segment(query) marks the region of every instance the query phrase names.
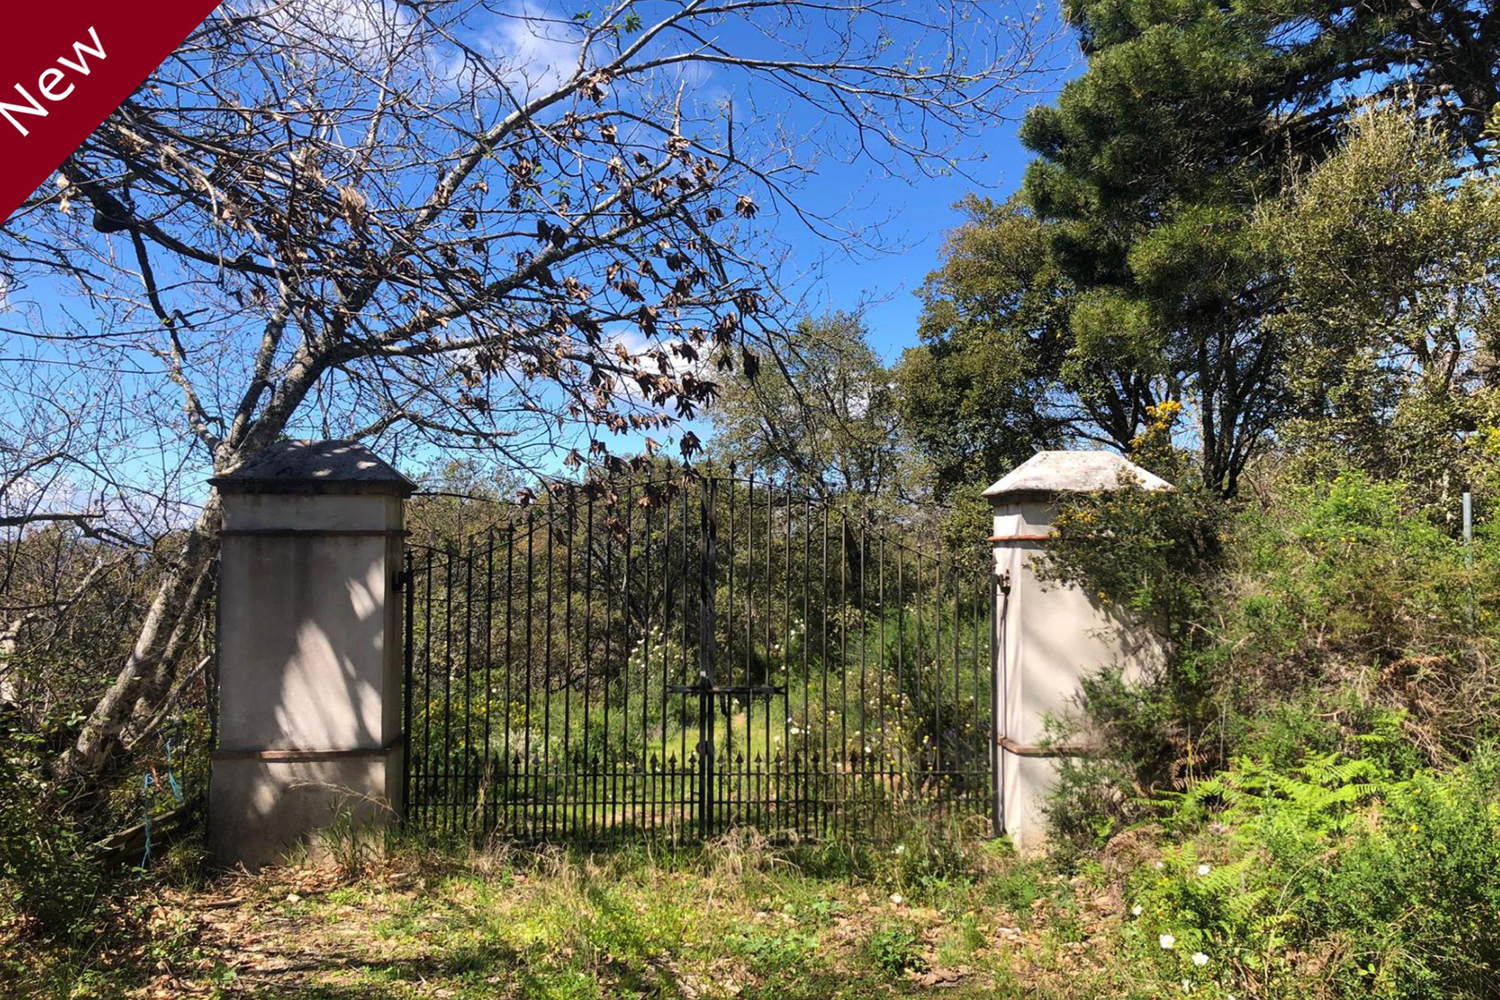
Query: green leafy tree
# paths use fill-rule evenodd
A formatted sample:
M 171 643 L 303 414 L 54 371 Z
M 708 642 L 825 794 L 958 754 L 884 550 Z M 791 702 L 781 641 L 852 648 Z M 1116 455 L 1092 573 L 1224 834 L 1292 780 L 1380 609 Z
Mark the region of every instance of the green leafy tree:
M 872 496 L 909 492 L 916 477 L 905 475 L 908 458 L 902 447 L 898 400 L 891 375 L 867 341 L 868 331 L 860 317 L 839 311 L 800 321 L 786 349 L 765 365 L 746 369 L 725 379 L 711 413 L 715 428 L 715 453 L 720 459 L 775 476 L 826 499 L 844 493 Z
M 1287 303 L 1288 268 L 1255 220 L 1261 204 L 1278 199 L 1291 177 L 1337 152 L 1347 125 L 1371 95 L 1398 98 L 1445 126 L 1470 161 L 1487 158 L 1486 118 L 1496 99 L 1492 52 L 1500 21 L 1490 4 L 1295 2 L 1289 5 L 1187 2 L 1153 5 L 1104 0 L 1072 0 L 1064 10 L 1089 61 L 1087 72 L 1066 87 L 1054 105 L 1035 109 L 1022 127 L 1022 141 L 1040 157 L 1029 167 L 1021 199 L 1006 212 L 985 212 L 971 219 L 950 244 L 928 300 L 927 362 L 958 373 L 999 349 L 1019 355 L 1004 367 L 1068 436 L 1128 447 L 1151 407 L 1172 400 L 1185 408 L 1184 439 L 1199 453 L 1204 482 L 1220 494 L 1233 494 L 1247 465 L 1293 408 L 1285 327 L 1275 321 Z M 1036 261 L 996 312 L 979 264 L 999 258 Z M 977 387 L 971 405 L 1004 425 L 1013 407 L 987 387 Z
M 1283 199 L 1264 208 L 1256 224 L 1284 264 L 1287 285 L 1281 310 L 1272 323 L 1288 347 L 1285 363 L 1294 410 L 1281 435 L 1312 471 L 1330 474 L 1351 464 L 1373 475 L 1409 481 L 1419 501 L 1453 513 L 1458 492 L 1467 485 L 1494 486 L 1500 375 L 1496 360 L 1496 274 L 1500 269 L 1500 194 L 1491 178 L 1466 173 L 1459 156 L 1461 142 L 1438 126 L 1387 106 L 1373 108 L 1354 122 L 1347 141 L 1333 157 L 1297 180 Z
M 1069 284 L 1057 268 L 1047 228 L 1015 198 L 1001 204 L 972 196 L 961 204 L 968 220 L 944 242 L 942 266 L 927 278 L 922 290 L 921 346 L 906 351 L 896 370 L 903 418 L 913 437 L 933 463 L 936 492 L 943 497 L 977 491 L 1037 449 L 1059 443 L 1067 418 L 1037 404 L 1060 391 L 1055 374 L 1061 363 Z

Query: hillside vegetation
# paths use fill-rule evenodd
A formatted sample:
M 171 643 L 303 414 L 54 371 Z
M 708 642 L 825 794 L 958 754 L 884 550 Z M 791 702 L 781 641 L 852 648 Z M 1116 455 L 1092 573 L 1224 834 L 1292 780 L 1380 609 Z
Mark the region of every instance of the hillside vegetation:
M 213 733 L 215 499 L 188 529 L 175 513 L 187 501 L 175 473 L 143 505 L 111 486 L 86 513 L 27 509 L 0 536 L 0 994 L 45 997 L 874 998 L 944 989 L 959 997 L 1381 1000 L 1500 997 L 1500 5 L 1482 0 L 1066 0 L 1060 5 L 1083 63 L 1050 104 L 1033 108 L 1018 137 L 1035 159 L 1003 200 L 975 193 L 935 259 L 912 261 L 922 309 L 914 330 L 871 330 L 862 312 L 790 315 L 778 248 L 752 225 L 795 216 L 842 231 L 785 200 L 783 172 L 813 171 L 788 148 L 765 162 L 727 100 L 695 132 L 666 91 L 628 76 L 666 65 L 633 47 L 613 77 L 590 63 L 653 8 L 717 74 L 736 64 L 819 109 L 819 118 L 902 153 L 882 165 L 920 176 L 959 169 L 930 147 L 916 116 L 977 133 L 1011 126 L 971 90 L 1031 79 L 1028 43 L 1001 77 L 973 76 L 967 57 L 1004 40 L 1000 3 L 558 4 L 553 24 L 584 53 L 539 117 L 502 109 L 496 126 L 450 133 L 445 113 L 408 121 L 412 147 L 463 152 L 459 173 L 439 173 L 432 254 L 368 220 L 403 218 L 443 152 L 385 165 L 378 208 L 329 125 L 319 161 L 275 101 L 247 117 L 267 135 L 241 150 L 219 139 L 219 102 L 242 69 L 317 51 L 336 96 L 369 39 L 291 38 L 269 11 L 227 19 L 217 46 L 167 64 L 166 124 L 97 134 L 90 155 L 134 185 L 117 199 L 87 162 L 0 255 L 18 276 L 58 271 L 83 284 L 73 301 L 138 301 L 172 391 L 99 427 L 70 420 L 0 442 L 0 502 L 39 468 L 109 469 L 115 444 L 75 445 L 167 428 L 222 473 L 286 434 L 361 435 L 429 467 L 410 512 L 427 578 L 485 530 L 491 552 L 548 571 L 526 582 L 523 631 L 545 621 L 542 716 L 561 709 L 563 757 L 593 732 L 574 727 L 577 684 L 657 704 L 663 683 L 647 687 L 649 651 L 689 662 L 645 614 L 602 612 L 574 555 L 592 544 L 552 516 L 574 490 L 619 496 L 658 474 L 692 480 L 702 469 L 805 497 L 805 539 L 816 509 L 853 510 L 984 566 L 990 514 L 980 491 L 1041 448 L 1105 447 L 1178 488 L 1156 494 L 1127 489 L 1074 498 L 1055 523 L 1047 572 L 1160 633 L 1166 662 L 1130 684 L 1107 664 L 1051 734 L 1102 750 L 1066 761 L 1049 805 L 1050 851 L 1017 858 L 1005 839 L 928 814 L 920 781 L 879 782 L 889 831 L 769 845 L 755 829 L 668 851 L 658 842 L 524 851 L 395 835 L 384 858 L 336 828 L 331 865 L 289 864 L 254 877 L 206 873 L 194 809 L 202 800 Z M 837 594 L 823 572 L 761 581 L 784 608 L 757 670 L 782 670 L 789 695 L 743 717 L 746 751 L 774 760 L 817 718 L 860 719 L 834 753 L 899 759 L 989 746 L 980 671 L 933 690 L 931 726 L 899 683 L 925 636 L 980 653 L 982 588 L 907 645 L 909 610 Z M 169 296 L 207 310 L 168 313 L 147 278 L 144 243 L 178 256 L 204 234 L 249 246 L 253 227 L 283 232 L 285 307 L 268 305 L 259 257 L 203 251 L 178 261 Z M 456 0 L 402 6 L 382 50 L 392 74 L 408 52 L 402 31 L 435 44 L 470 11 Z M 805 24 L 844 14 L 828 63 L 697 48 L 709 36 L 795 46 Z M 530 719 L 536 662 L 522 700 L 461 707 L 470 723 L 456 758 L 427 744 L 430 769 L 467 774 L 470 733 Z M 876 698 L 828 681 L 828 622 L 862 665 L 877 648 Z M 684 760 L 698 733 L 641 711 L 639 759 Z M 197 148 L 190 179 L 139 169 L 144 141 Z M 285 161 L 287 177 L 321 162 L 336 199 L 276 183 L 266 164 Z M 570 661 L 553 684 L 553 575 L 565 575 L 562 647 Z M 903 31 L 946 51 L 938 67 L 900 56 Z M 123 858 L 99 847 L 123 827 L 157 831 Z M 492 548 L 520 508 L 549 530 Z M 589 187 L 598 208 L 547 207 L 544 192 Z M 58 401 L 34 363 L 17 398 Z M 36 246 L 84 247 L 109 278 Z M 434 108 L 464 108 L 449 79 L 430 79 Z M 247 377 L 240 414 L 203 407 Z M 744 535 L 766 541 L 775 517 L 743 514 Z M 138 350 L 77 356 L 94 373 Z M 761 35 L 720 30 L 741 7 Z M 942 710 L 974 706 L 974 721 L 937 726 Z M 167 850 L 162 818 L 189 832 Z

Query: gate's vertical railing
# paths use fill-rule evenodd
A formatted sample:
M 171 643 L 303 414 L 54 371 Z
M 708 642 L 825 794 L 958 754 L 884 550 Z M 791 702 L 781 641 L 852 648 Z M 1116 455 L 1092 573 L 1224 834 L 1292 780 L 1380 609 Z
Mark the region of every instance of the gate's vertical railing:
M 408 548 L 403 554 L 402 570 L 399 580 L 403 596 L 404 617 L 403 622 L 403 719 L 402 732 L 405 742 L 405 758 L 403 762 L 401 779 L 402 795 L 401 800 L 405 810 L 411 810 L 413 801 L 411 783 L 413 764 L 413 749 L 411 745 L 413 672 L 415 641 L 415 596 L 414 553 Z
M 560 489 L 473 532 L 460 546 L 408 553 L 406 715 L 414 746 L 405 783 L 414 821 L 431 827 L 525 839 L 605 839 L 628 835 L 709 837 L 743 824 L 783 838 L 899 836 L 898 808 L 989 814 L 985 788 L 993 763 L 985 715 L 993 712 L 991 587 L 955 553 L 840 503 L 822 503 L 758 476 L 630 484 L 601 493 Z
M 717 483 L 710 480 L 705 490 L 700 490 L 700 514 L 701 550 L 699 566 L 700 615 L 697 683 L 701 689 L 698 699 L 699 742 L 695 750 L 698 764 L 697 787 L 695 795 L 700 836 L 710 836 L 711 813 L 710 795 L 713 779 L 713 706 L 710 691 L 715 682 L 716 632 L 716 591 L 717 529 L 712 512 L 717 496 Z
M 505 627 L 505 684 L 504 729 L 502 756 L 504 778 L 503 795 L 503 807 L 496 810 L 503 816 L 507 828 L 514 828 L 515 821 L 513 803 L 515 795 L 516 770 L 512 744 L 513 708 L 513 679 L 515 671 L 514 642 L 514 616 L 515 515 L 512 511 L 505 525 L 506 548 Z
M 591 571 L 594 554 L 594 498 L 591 492 L 586 499 L 585 517 L 584 574 L 585 581 L 583 659 L 583 728 L 581 756 L 583 795 L 581 824 L 586 839 L 592 837 L 595 832 L 596 769 L 589 744 L 592 735 L 591 718 L 593 662 L 594 582 L 595 574 Z
M 498 771 L 492 738 L 493 707 L 492 700 L 494 688 L 493 682 L 495 542 L 494 526 L 486 527 L 485 561 L 484 636 L 485 657 L 484 664 L 484 741 L 480 758 L 483 762 L 480 768 L 483 796 L 479 804 L 481 809 L 481 831 L 486 832 L 493 828 L 496 801 L 495 792 Z
M 1002 601 L 1009 595 L 1010 582 L 1008 573 L 1003 573 L 992 565 L 989 572 L 990 586 L 989 608 L 990 674 L 990 705 L 989 750 L 991 798 L 991 834 L 997 838 L 1004 833 L 1004 786 L 1001 780 L 1001 743 L 1003 702 L 1002 643 L 1006 606 Z

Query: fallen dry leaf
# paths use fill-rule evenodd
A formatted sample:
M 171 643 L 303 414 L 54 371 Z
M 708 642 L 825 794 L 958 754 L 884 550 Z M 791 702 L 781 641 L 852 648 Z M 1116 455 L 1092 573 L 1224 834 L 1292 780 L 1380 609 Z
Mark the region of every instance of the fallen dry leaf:
M 934 967 L 923 973 L 914 974 L 914 981 L 918 986 L 926 988 L 950 988 L 956 986 L 965 974 L 965 970 L 954 970 Z

